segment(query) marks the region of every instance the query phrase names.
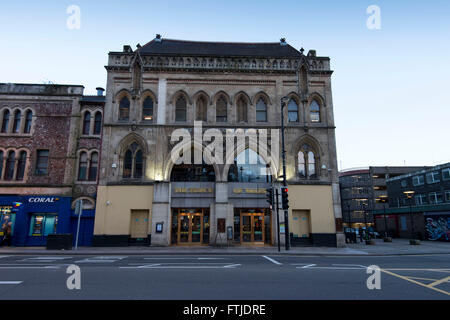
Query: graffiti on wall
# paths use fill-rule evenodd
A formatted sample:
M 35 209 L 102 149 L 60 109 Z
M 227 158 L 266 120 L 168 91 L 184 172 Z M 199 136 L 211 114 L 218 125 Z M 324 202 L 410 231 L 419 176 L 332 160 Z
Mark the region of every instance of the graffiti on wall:
M 427 232 L 428 240 L 450 241 L 450 217 L 440 217 L 435 219 L 431 218 L 426 218 L 426 225 L 425 227 Z

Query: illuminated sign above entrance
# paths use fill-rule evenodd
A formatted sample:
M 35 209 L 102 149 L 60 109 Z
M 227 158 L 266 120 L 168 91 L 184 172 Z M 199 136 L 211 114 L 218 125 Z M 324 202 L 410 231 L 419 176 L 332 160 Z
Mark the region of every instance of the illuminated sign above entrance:
M 30 203 L 54 203 L 60 199 L 56 197 L 31 197 L 33 198 L 29 198 L 28 201 Z

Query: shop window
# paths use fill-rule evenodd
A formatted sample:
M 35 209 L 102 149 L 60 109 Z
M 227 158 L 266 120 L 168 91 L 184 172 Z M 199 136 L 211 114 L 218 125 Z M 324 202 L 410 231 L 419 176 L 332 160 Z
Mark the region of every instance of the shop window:
M 152 101 L 151 97 L 148 97 L 144 100 L 143 104 L 142 115 L 144 121 L 152 121 L 153 119 L 153 99 Z
M 14 230 L 16 215 L 15 213 L 12 213 L 12 206 L 0 206 L 0 227 L 2 227 L 6 221 L 7 221 L 12 223 L 11 232 L 12 237 L 14 234 Z M 1 228 L 0 229 L 0 236 L 2 236 L 4 235 Z
M 25 133 L 30 133 L 32 124 L 32 120 L 33 114 L 31 110 L 28 110 L 26 113 L 25 119 L 24 132 Z
M 10 115 L 10 112 L 7 108 L 3 113 L 2 125 L 1 130 L 2 133 L 7 133 L 8 131 Z
M 264 161 L 262 157 L 257 154 L 253 149 L 247 149 L 243 151 L 234 159 L 234 163 L 230 166 L 228 176 L 228 182 L 254 182 L 271 183 L 271 177 L 269 165 Z
M 129 97 L 124 97 L 120 100 L 119 107 L 119 120 L 127 121 L 129 120 L 130 106 L 130 102 L 128 98 Z
M 299 109 L 297 104 L 295 100 L 293 99 L 291 99 L 288 104 L 288 116 L 289 122 L 299 122 Z
M 98 112 L 96 112 L 94 119 L 94 135 L 99 135 L 101 134 L 102 118 L 102 114 L 99 110 Z
M 21 116 L 21 112 L 20 110 L 16 110 L 14 114 L 13 127 L 13 133 L 19 133 L 20 128 Z
M 49 173 L 48 172 L 49 150 L 38 150 L 37 152 L 37 156 L 35 172 L 36 175 L 46 175 Z
M 259 122 L 267 122 L 267 106 L 265 102 L 262 98 L 260 98 L 257 103 L 256 106 L 256 121 Z
M 29 232 L 29 236 L 47 236 L 50 234 L 55 234 L 57 229 L 58 220 L 58 216 L 55 214 L 49 214 L 33 213 L 31 216 L 30 228 Z
M 310 116 L 311 122 L 319 122 L 321 121 L 320 116 L 320 109 L 319 105 L 316 100 L 313 100 L 310 105 Z
M 176 104 L 175 117 L 175 121 L 180 122 L 186 122 L 187 116 L 187 104 L 186 100 L 184 96 L 181 96 L 177 99 Z
M 223 96 L 222 96 L 217 100 L 216 105 L 216 122 L 227 122 L 227 102 Z

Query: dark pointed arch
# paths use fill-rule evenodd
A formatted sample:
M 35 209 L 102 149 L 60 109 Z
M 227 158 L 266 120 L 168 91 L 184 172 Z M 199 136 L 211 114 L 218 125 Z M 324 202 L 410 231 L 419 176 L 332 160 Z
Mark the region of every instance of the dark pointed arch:
M 263 91 L 259 91 L 256 95 L 255 93 L 252 103 L 254 105 L 256 105 L 257 101 L 261 98 L 263 98 L 264 99 L 267 106 L 272 105 L 272 101 L 269 96 L 268 94 Z
M 192 101 L 190 97 L 187 93 L 186 91 L 182 90 L 177 90 L 172 96 L 171 102 L 175 107 L 176 102 L 180 95 L 183 95 L 186 100 L 187 103 L 191 105 L 192 105 Z
M 221 90 L 214 94 L 212 101 L 211 99 L 211 104 L 216 104 L 218 99 L 222 96 L 224 97 L 227 103 L 231 105 L 232 102 L 230 96 L 225 91 Z

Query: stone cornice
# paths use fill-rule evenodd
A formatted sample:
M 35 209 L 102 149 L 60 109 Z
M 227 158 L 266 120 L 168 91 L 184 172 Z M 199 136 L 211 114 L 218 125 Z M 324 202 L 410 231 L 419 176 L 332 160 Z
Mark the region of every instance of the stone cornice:
M 143 72 L 156 71 L 187 72 L 222 72 L 227 71 L 247 73 L 286 73 L 291 74 L 297 72 L 301 65 L 307 65 L 309 72 L 318 74 L 327 75 L 331 74 L 331 70 L 329 70 L 329 58 L 325 57 L 310 57 L 304 56 L 299 59 L 295 58 L 229 57 L 215 57 L 183 56 L 143 55 L 138 57 L 143 64 Z M 121 71 L 130 70 L 135 60 L 136 53 L 110 52 L 109 57 L 109 65 L 104 67 L 109 71 Z

